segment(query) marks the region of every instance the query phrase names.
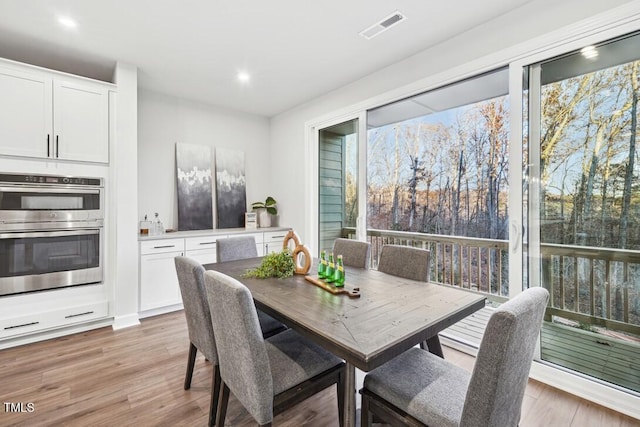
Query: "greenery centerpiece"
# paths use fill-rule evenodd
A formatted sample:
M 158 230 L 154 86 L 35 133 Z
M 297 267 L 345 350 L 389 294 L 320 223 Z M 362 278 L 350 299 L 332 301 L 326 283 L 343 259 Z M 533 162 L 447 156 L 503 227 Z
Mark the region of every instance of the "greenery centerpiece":
M 274 277 L 277 278 L 282 278 L 291 277 L 294 273 L 296 266 L 291 253 L 288 249 L 284 249 L 283 251 L 270 253 L 263 258 L 261 264 L 257 267 L 246 272 L 242 277 L 251 278 L 256 278 L 261 279 Z
M 255 202 L 251 204 L 252 210 L 258 211 L 259 223 L 259 227 L 270 227 L 272 224 L 272 216 L 276 216 L 278 213 L 276 200 L 272 197 L 268 196 L 264 202 Z

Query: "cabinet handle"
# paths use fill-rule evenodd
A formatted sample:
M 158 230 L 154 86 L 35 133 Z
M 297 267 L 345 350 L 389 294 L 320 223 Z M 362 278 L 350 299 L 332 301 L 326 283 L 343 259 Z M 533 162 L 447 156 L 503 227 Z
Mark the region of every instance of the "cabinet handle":
M 50 134 L 47 134 L 47 157 L 50 157 Z
M 36 325 L 40 323 L 39 321 L 34 321 L 36 322 L 32 322 L 23 324 L 4 327 L 4 330 L 8 330 L 18 328 Z
M 95 313 L 93 312 L 95 311 L 90 311 L 81 313 L 75 314 L 73 314 L 65 316 L 66 319 L 82 316 Z
M 155 246 L 152 248 L 156 249 L 165 248 L 171 248 L 176 246 L 174 245 L 164 245 L 160 246 Z
M 212 242 L 202 242 L 198 244 L 200 245 L 212 245 L 217 243 L 214 241 Z
M 56 135 L 55 152 L 55 157 L 58 158 L 59 158 L 59 137 L 60 136 Z
M 273 236 L 271 237 L 272 241 L 274 239 L 282 239 L 286 236 L 282 235 L 280 236 Z

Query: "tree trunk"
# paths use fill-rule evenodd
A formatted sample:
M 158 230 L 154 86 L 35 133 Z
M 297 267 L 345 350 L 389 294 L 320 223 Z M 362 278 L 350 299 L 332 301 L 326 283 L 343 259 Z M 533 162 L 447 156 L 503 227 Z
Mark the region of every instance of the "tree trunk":
M 623 194 L 623 201 L 621 213 L 620 230 L 620 247 L 624 249 L 627 245 L 628 220 L 631 200 L 632 185 L 635 154 L 637 118 L 637 105 L 638 97 L 636 75 L 637 67 L 637 61 L 634 66 L 634 70 L 632 80 L 636 81 L 634 85 L 633 100 L 631 110 L 631 125 L 628 162 L 626 169 Z

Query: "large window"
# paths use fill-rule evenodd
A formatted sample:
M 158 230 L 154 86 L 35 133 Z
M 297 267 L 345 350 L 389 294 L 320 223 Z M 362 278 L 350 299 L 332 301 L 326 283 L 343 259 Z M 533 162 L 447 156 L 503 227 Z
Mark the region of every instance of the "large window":
M 629 367 L 637 365 L 640 355 L 637 344 L 640 340 L 640 243 L 640 168 L 637 151 L 640 36 L 634 35 L 582 49 L 565 56 L 529 66 L 530 136 L 528 163 L 530 196 L 529 205 L 530 248 L 540 256 L 531 259 L 530 276 L 550 291 L 551 299 L 542 333 L 542 359 L 636 391 L 640 391 L 640 377 Z
M 368 112 L 367 159 L 367 228 L 371 230 L 375 252 L 377 239 L 383 243 L 404 238 L 404 244 L 420 244 L 432 250 L 434 261 L 432 278 L 442 282 L 507 295 L 506 279 L 507 257 L 505 252 L 492 246 L 491 240 L 508 241 L 508 217 L 507 213 L 508 179 L 508 72 L 504 69 L 409 98 Z M 415 235 L 393 235 L 384 231 L 410 232 Z M 444 239 L 437 236 L 460 236 L 461 239 Z M 464 238 L 478 238 L 473 241 Z

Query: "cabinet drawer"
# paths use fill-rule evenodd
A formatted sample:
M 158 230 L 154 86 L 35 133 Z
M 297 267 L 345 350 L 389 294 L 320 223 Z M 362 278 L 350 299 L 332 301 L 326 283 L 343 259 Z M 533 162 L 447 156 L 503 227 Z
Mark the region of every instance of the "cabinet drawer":
M 263 233 L 258 232 L 256 233 L 244 233 L 235 235 L 231 235 L 228 237 L 247 237 L 249 236 L 254 238 L 257 245 L 261 245 L 263 242 Z
M 225 235 L 210 235 L 212 236 L 193 237 L 185 239 L 185 245 L 187 251 L 211 248 L 215 248 L 218 239 L 229 237 Z
M 264 242 L 267 243 L 274 242 L 278 242 L 282 243 L 288 232 L 288 230 L 284 230 L 282 231 L 266 232 L 262 233 L 264 234 Z
M 101 301 L 93 303 L 64 308 L 65 309 L 35 313 L 30 315 L 0 320 L 0 338 L 4 338 L 36 332 L 104 318 L 108 316 L 108 301 Z
M 184 239 L 162 239 L 156 240 L 144 241 L 140 243 L 140 251 L 141 255 L 156 254 L 160 253 L 173 252 L 177 252 L 184 251 Z

